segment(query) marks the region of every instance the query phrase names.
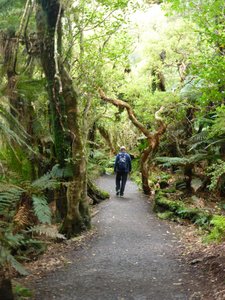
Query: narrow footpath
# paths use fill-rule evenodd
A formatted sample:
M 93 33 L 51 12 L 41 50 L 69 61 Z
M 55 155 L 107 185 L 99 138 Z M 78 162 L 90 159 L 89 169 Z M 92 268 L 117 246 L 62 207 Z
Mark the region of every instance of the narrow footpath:
M 36 291 L 35 300 L 49 300 L 53 299 L 64 300 L 162 300 L 192 300 L 209 299 L 201 297 L 201 287 L 204 286 L 204 279 L 198 277 L 197 273 L 179 256 L 180 243 L 173 230 L 173 226 L 167 222 L 159 220 L 152 211 L 151 205 L 133 182 L 127 182 L 124 198 L 116 197 L 114 189 L 114 176 L 104 176 L 98 182 L 99 186 L 110 192 L 111 198 L 99 205 L 99 213 L 93 218 L 93 224 L 96 228 L 97 232 L 96 236 L 87 242 L 86 246 L 79 249 L 74 249 L 71 255 L 72 263 L 47 275 L 32 284 Z M 207 278 L 205 278 L 205 284 L 207 284 Z

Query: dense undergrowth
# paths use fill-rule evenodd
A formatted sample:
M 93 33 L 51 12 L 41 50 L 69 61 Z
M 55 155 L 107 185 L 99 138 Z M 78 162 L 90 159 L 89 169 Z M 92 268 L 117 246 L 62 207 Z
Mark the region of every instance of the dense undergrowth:
M 225 237 L 224 232 L 225 234 L 225 216 L 214 214 L 206 209 L 201 209 L 197 207 L 193 207 L 189 206 L 180 200 L 174 201 L 176 200 L 170 200 L 170 193 L 158 191 L 155 196 L 154 205 L 154 210 L 161 219 L 167 219 L 181 223 L 185 220 L 187 220 L 190 222 L 203 229 L 204 242 L 219 242 L 223 241 Z

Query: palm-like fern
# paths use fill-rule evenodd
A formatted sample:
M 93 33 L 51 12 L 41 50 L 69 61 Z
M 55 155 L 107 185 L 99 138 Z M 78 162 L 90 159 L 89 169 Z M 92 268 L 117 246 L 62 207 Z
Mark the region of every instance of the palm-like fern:
M 0 134 L 4 137 L 4 141 L 12 148 L 13 148 L 13 144 L 12 142 L 16 143 L 20 146 L 24 146 L 32 152 L 33 152 L 32 148 L 28 145 L 27 140 L 28 142 L 28 135 L 23 127 L 18 121 L 4 106 L 4 105 L 0 104 L 0 118 L 1 116 L 0 123 Z M 11 127 L 12 128 L 14 129 L 12 131 Z
M 173 165 L 180 166 L 184 166 L 193 164 L 203 160 L 209 157 L 208 156 L 208 155 L 204 153 L 198 153 L 193 155 L 182 157 L 157 157 L 154 159 L 158 162 L 163 163 L 163 165 L 169 167 Z
M 50 173 L 48 173 L 44 175 L 36 180 L 32 182 L 31 187 L 42 191 L 46 189 L 54 189 L 58 187 L 59 186 L 59 182 L 56 178 L 52 177 L 52 174 Z
M 0 246 L 0 266 L 8 269 L 13 268 L 22 274 L 26 274 L 26 272 L 22 266 L 12 254 L 12 249 L 15 254 L 23 244 L 27 246 L 41 242 L 31 239 L 30 235 L 31 231 L 41 234 L 44 232 L 49 236 L 51 232 L 52 237 L 63 238 L 58 236 L 57 237 L 56 228 L 54 234 L 46 227 L 38 228 L 36 223 L 47 224 L 51 224 L 51 211 L 48 205 L 47 199 L 44 195 L 44 191 L 47 189 L 51 189 L 56 188 L 58 183 L 50 174 L 47 174 L 32 183 L 24 182 L 21 187 L 7 183 L 0 183 Z M 25 230 L 28 226 L 32 226 L 30 230 L 26 231 Z M 31 229 L 33 225 L 35 229 Z
M 21 196 L 25 191 L 23 188 L 9 184 L 2 184 L 1 182 L 0 187 L 0 215 L 5 217 L 9 216 L 10 212 L 11 211 L 16 209 L 16 206 L 20 200 Z
M 51 212 L 47 202 L 47 200 L 44 196 L 40 197 L 42 196 L 33 195 L 32 198 L 34 212 L 36 216 L 41 223 L 45 223 L 50 224 L 51 222 Z
M 189 145 L 189 151 L 191 151 L 198 148 L 198 147 L 202 147 L 202 145 L 204 149 L 207 144 L 208 138 L 208 132 L 206 131 L 202 131 L 194 135 L 190 138 L 188 143 Z
M 3 268 L 7 265 L 11 266 L 13 268 L 19 273 L 22 275 L 26 275 L 28 274 L 24 267 L 19 263 L 11 253 L 11 251 L 10 249 L 3 246 L 1 246 L 0 249 L 0 266 L 3 266 Z M 0 242 L 1 244 L 1 239 Z

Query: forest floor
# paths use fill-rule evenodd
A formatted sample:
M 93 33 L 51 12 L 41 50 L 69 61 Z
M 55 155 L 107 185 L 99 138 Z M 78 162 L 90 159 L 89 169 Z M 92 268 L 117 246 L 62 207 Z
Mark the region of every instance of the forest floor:
M 220 300 L 225 299 L 225 270 L 224 243 L 217 246 L 208 246 L 202 245 L 194 227 L 189 225 L 181 226 L 171 222 L 159 220 L 152 210 L 151 201 L 138 190 L 136 185 L 132 181 L 127 182 L 124 198 L 115 197 L 114 176 L 104 176 L 98 182 L 99 186 L 110 192 L 111 198 L 99 204 L 93 218 L 93 229 L 82 236 L 64 243 L 57 243 L 50 245 L 48 251 L 36 261 L 27 265 L 30 275 L 25 279 L 19 279 L 27 286 L 35 291 L 33 299 L 49 300 L 54 299 L 67 300 L 71 299 L 96 300 L 187 300 Z

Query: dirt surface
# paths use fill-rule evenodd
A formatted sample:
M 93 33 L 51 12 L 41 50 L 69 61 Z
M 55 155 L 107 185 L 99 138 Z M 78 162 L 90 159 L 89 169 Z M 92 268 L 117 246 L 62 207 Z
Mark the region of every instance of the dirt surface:
M 114 178 L 110 176 L 104 176 L 97 184 L 111 193 L 111 198 L 98 206 L 99 211 L 93 219 L 93 226 L 96 233 L 78 247 L 70 248 L 67 252 L 67 260 L 64 265 L 39 276 L 33 276 L 28 285 L 36 290 L 34 299 L 48 300 L 55 299 L 66 300 L 73 299 L 96 300 L 173 300 L 177 299 L 182 300 L 198 299 L 207 300 L 218 299 L 206 294 L 210 287 L 208 279 L 197 265 L 198 261 L 190 263 L 182 257 L 183 244 L 178 237 L 176 226 L 172 223 L 159 220 L 152 211 L 151 205 L 146 197 L 138 190 L 136 185 L 130 181 L 127 182 L 124 198 L 115 197 Z M 51 253 L 54 255 L 54 248 Z

